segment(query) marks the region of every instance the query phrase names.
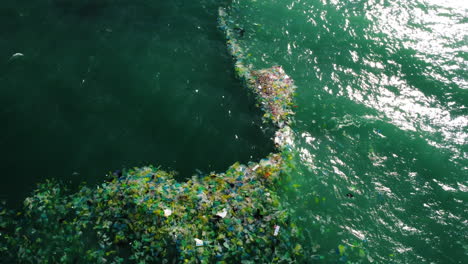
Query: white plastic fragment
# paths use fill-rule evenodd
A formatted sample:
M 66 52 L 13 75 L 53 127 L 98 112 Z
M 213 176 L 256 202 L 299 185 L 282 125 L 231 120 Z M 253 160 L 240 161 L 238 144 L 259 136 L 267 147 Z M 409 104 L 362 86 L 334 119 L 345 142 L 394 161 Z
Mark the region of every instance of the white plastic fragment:
M 272 235 L 277 236 L 279 234 L 280 226 L 276 225 L 275 224 L 274 230 L 274 234 Z
M 294 138 L 292 130 L 289 126 L 284 126 L 283 128 L 276 131 L 274 141 L 280 148 L 283 148 L 288 146 L 293 147 L 294 145 Z
M 227 213 L 226 209 L 221 210 L 223 211 L 217 213 L 216 215 L 222 218 L 225 218 L 227 214 Z
M 21 53 L 17 53 L 13 54 L 10 58 L 10 60 L 16 59 L 17 58 L 22 57 L 25 55 Z
M 194 239 L 197 247 L 203 246 L 204 244 L 203 240 L 201 240 L 196 238 Z
M 170 209 L 164 209 L 164 216 L 167 217 L 171 215 L 172 214 L 172 210 Z

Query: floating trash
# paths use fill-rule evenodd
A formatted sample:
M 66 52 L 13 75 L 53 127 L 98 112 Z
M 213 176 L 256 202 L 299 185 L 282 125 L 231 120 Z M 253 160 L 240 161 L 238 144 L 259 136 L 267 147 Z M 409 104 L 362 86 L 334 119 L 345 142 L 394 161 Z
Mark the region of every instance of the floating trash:
M 172 214 L 172 210 L 168 209 L 164 209 L 164 216 L 168 217 L 169 216 Z
M 204 244 L 203 240 L 201 240 L 196 238 L 194 239 L 197 247 L 203 246 Z
M 280 206 L 279 196 L 272 188 L 280 176 L 283 164 L 283 156 L 279 154 L 271 154 L 256 164 L 252 162 L 247 165 L 235 163 L 224 173 L 211 173 L 202 177 L 196 176 L 181 184 L 174 180 L 174 175 L 151 166 L 134 169 L 111 175 L 109 180 L 95 188 L 83 187 L 77 192 L 70 194 L 60 185 L 52 181 L 40 185 L 33 195 L 25 200 L 22 215 L 16 219 L 21 223 L 7 237 L 8 253 L 21 252 L 19 258 L 23 261 L 72 263 L 74 258 L 83 256 L 91 263 L 106 261 L 120 263 L 126 259 L 122 252 L 131 252 L 129 259 L 137 261 L 150 261 L 176 258 L 189 263 L 209 263 L 214 260 L 231 262 L 245 258 L 263 262 L 267 262 L 287 252 L 293 252 L 295 247 L 289 244 L 290 239 L 297 236 L 297 232 L 292 229 L 279 232 L 280 226 L 289 227 L 289 212 Z
M 225 218 L 227 214 L 227 213 L 226 209 L 223 209 L 223 211 L 217 213 L 216 215 L 222 218 Z
M 273 121 L 273 124 L 281 128 L 292 123 L 292 117 L 295 113 L 292 110 L 294 93 L 296 88 L 292 80 L 285 72 L 281 66 L 274 66 L 270 68 L 261 70 L 251 70 L 252 66 L 246 66 L 244 63 L 246 56 L 237 39 L 236 31 L 225 9 L 220 7 L 218 22 L 220 29 L 224 31 L 226 36 L 228 49 L 235 61 L 235 71 L 239 78 L 244 81 L 247 87 L 254 93 L 259 104 L 264 112 L 264 121 Z
M 24 57 L 24 54 L 22 53 L 16 53 L 12 55 L 9 60 L 13 60 L 17 59 L 21 57 Z
M 274 140 L 278 153 L 271 154 L 258 162 L 250 162 L 246 165 L 235 163 L 223 173 L 198 174 L 185 182 L 176 182 L 173 173 L 161 170 L 157 167 L 149 166 L 112 173 L 104 183 L 94 188 L 84 186 L 74 193 L 70 193 L 59 184 L 53 181 L 40 184 L 32 196 L 25 199 L 22 215 L 5 218 L 0 214 L 0 232 L 8 234 L 0 236 L 0 240 L 6 247 L 0 246 L 0 253 L 8 255 L 4 258 L 29 263 L 74 263 L 78 260 L 88 263 L 143 263 L 166 262 L 176 260 L 180 263 L 293 263 L 296 257 L 302 254 L 303 248 L 296 241 L 300 233 L 289 217 L 289 211 L 281 206 L 276 186 L 283 172 L 292 169 L 290 148 L 293 144 L 294 133 L 289 126 L 293 121 L 292 109 L 295 87 L 292 80 L 279 65 L 261 70 L 253 70 L 243 64 L 244 52 L 235 37 L 243 34 L 240 29 L 232 30 L 226 10 L 219 9 L 219 25 L 226 35 L 228 49 L 235 59 L 235 70 L 247 88 L 253 92 L 265 114 L 264 120 L 272 123 L 277 129 Z
M 280 228 L 280 226 L 276 225 L 274 228 L 274 234 L 272 235 L 277 236 L 278 236 Z

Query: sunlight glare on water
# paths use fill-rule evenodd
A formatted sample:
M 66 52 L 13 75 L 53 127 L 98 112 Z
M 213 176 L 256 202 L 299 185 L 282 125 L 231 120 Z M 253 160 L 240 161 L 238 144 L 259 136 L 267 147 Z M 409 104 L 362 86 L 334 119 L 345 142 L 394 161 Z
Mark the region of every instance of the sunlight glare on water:
M 466 2 L 444 1 L 295 1 L 235 1 L 237 22 L 247 30 L 242 42 L 250 54 L 249 61 L 256 67 L 281 64 L 298 84 L 296 125 L 292 126 L 297 135 L 296 149 L 298 169 L 294 174 L 288 198 L 314 255 L 312 259 L 324 258 L 326 263 L 346 262 L 357 263 L 462 263 L 467 251 L 464 215 L 468 212 L 466 205 L 468 117 L 467 70 L 468 33 L 467 6 Z

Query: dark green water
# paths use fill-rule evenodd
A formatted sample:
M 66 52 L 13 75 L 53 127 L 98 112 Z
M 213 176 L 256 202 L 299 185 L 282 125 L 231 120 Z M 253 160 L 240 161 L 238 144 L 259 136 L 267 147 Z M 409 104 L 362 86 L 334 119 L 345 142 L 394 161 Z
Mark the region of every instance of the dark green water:
M 263 157 L 274 149 L 267 134 L 262 133 L 259 111 L 255 108 L 253 99 L 243 92 L 240 82 L 235 78 L 226 48 L 224 37 L 216 28 L 218 1 L 85 1 L 79 5 L 76 1 L 57 0 L 53 1 L 8 1 L 1 3 L 0 44 L 0 118 L 3 125 L 0 137 L 2 183 L 0 187 L 0 198 L 15 202 L 25 198 L 38 182 L 51 177 L 59 178 L 76 184 L 80 182 L 99 183 L 108 172 L 123 168 L 153 164 L 178 171 L 180 178 L 188 178 L 198 169 L 205 172 L 222 171 L 237 160 L 242 162 Z M 23 53 L 23 57 L 9 58 L 16 53 Z
M 293 127 L 296 133 L 297 170 L 285 199 L 289 201 L 302 230 L 308 238 L 306 246 L 314 248 L 316 255 L 310 257 L 310 263 L 462 263 L 468 252 L 467 221 L 468 164 L 467 160 L 468 116 L 468 5 L 462 1 L 448 0 L 410 1 L 243 0 L 233 2 L 235 20 L 245 31 L 241 44 L 250 55 L 250 62 L 256 69 L 281 64 L 298 85 L 296 122 Z M 61 177 L 68 180 L 99 182 L 108 170 L 151 163 L 164 165 L 189 175 L 196 169 L 221 171 L 236 160 L 245 161 L 262 157 L 272 149 L 269 137 L 261 131 L 258 113 L 235 79 L 222 34 L 216 30 L 216 7 L 227 3 L 211 1 L 112 1 L 84 8 L 57 0 L 38 4 L 9 1 L 2 3 L 0 29 L 0 82 L 1 118 L 4 128 L 0 134 L 2 175 L 1 198 L 20 200 L 34 183 L 49 177 Z M 340 245 L 360 247 L 366 252 L 364 257 L 344 257 L 336 253 Z M 16 52 L 24 53 L 24 57 L 8 60 Z

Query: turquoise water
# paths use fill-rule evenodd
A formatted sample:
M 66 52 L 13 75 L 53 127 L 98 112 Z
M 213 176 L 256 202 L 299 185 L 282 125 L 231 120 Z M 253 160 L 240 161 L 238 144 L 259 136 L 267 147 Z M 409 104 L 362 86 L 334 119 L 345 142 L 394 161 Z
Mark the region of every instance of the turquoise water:
M 468 5 L 462 1 L 367 1 L 269 0 L 220 2 L 212 1 L 103 1 L 99 4 L 79 6 L 57 0 L 35 5 L 8 0 L 3 6 L 0 39 L 2 120 L 5 125 L 1 134 L 3 183 L 0 192 L 3 198 L 20 200 L 33 184 L 48 177 L 61 177 L 66 180 L 99 182 L 109 170 L 151 163 L 180 171 L 182 175 L 194 173 L 195 169 L 223 171 L 232 162 L 260 158 L 273 149 L 252 101 L 234 77 L 231 61 L 227 53 L 222 34 L 216 30 L 216 6 L 231 4 L 235 21 L 244 31 L 239 40 L 255 69 L 280 64 L 298 85 L 295 130 L 296 170 L 291 183 L 285 187 L 284 201 L 294 212 L 294 219 L 306 237 L 305 246 L 313 252 L 309 263 L 462 263 L 467 254 L 467 173 Z M 363 250 L 362 256 L 350 253 L 352 247 Z M 16 52 L 24 53 L 23 57 L 8 59 Z
M 245 29 L 243 45 L 251 55 L 250 61 L 256 68 L 280 63 L 294 79 L 298 87 L 296 123 L 293 127 L 297 135 L 296 147 L 298 168 L 290 200 L 311 247 L 328 261 L 358 261 L 380 263 L 462 263 L 467 253 L 466 219 L 467 207 L 467 103 L 468 5 L 460 1 L 297 1 L 234 1 L 238 24 Z M 370 253 L 364 259 L 340 257 L 335 251 L 338 245 L 359 247 Z

